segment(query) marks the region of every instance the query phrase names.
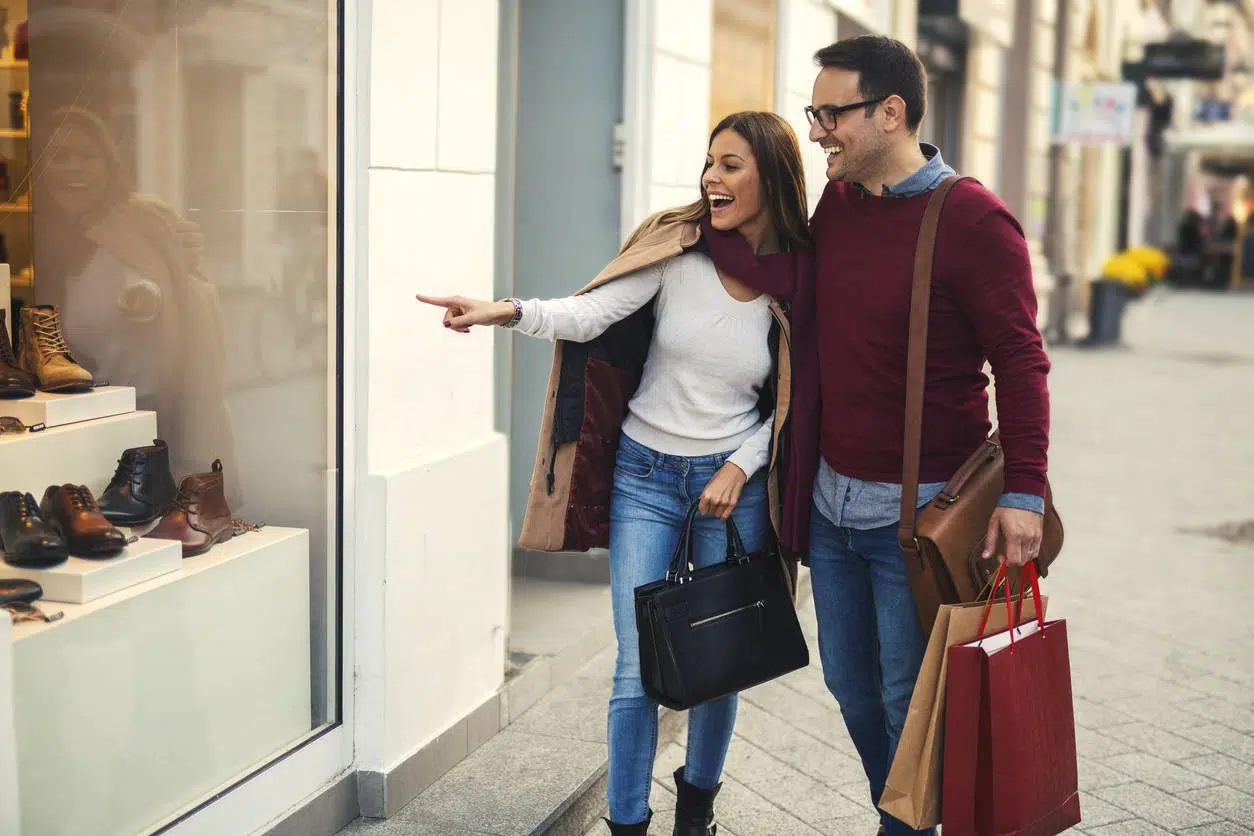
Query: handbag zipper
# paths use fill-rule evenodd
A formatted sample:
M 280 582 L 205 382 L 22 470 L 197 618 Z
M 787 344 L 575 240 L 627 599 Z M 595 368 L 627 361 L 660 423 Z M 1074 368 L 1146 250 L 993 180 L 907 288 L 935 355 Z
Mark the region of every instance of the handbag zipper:
M 764 610 L 765 600 L 759 600 L 750 604 L 739 607 L 735 609 L 698 620 L 690 623 L 690 629 L 707 625 L 711 623 L 725 619 L 745 611 L 756 608 Z

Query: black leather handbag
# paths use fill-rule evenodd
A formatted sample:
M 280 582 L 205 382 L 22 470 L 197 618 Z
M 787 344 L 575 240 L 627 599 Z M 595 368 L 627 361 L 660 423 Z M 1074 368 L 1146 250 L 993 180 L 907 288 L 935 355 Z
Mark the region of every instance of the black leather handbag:
M 635 588 L 635 611 L 638 631 L 643 685 L 647 695 L 668 708 L 682 710 L 752 687 L 809 665 L 809 651 L 796 614 L 790 578 L 781 559 L 773 550 L 747 555 L 733 520 L 728 519 L 726 561 L 696 570 L 691 566 L 693 523 L 698 508 L 694 503 L 685 520 L 679 542 L 664 580 Z

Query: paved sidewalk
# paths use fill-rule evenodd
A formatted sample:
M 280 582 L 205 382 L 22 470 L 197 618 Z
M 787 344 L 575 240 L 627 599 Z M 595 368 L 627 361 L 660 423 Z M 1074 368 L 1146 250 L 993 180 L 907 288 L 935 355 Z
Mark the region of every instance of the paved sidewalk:
M 1079 832 L 1100 836 L 1153 836 L 1174 833 L 1198 836 L 1254 836 L 1254 525 L 1248 543 L 1233 543 L 1196 530 L 1254 519 L 1254 297 L 1162 293 L 1134 305 L 1125 326 L 1126 348 L 1097 351 L 1054 349 L 1051 477 L 1067 529 L 1067 547 L 1047 584 L 1052 616 L 1069 619 L 1084 818 Z M 815 666 L 745 694 L 719 803 L 720 835 L 751 836 L 818 834 L 873 836 L 876 824 L 856 757 L 812 654 Z M 655 775 L 655 833 L 669 833 L 674 802 L 669 775 L 684 757 L 680 745 L 661 751 Z M 814 639 L 813 607 L 805 607 L 803 624 Z

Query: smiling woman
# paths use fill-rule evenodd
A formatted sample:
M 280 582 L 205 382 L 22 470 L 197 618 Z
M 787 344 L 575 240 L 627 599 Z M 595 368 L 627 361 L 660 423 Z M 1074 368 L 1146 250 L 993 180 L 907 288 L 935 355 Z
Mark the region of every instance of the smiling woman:
M 697 568 L 724 560 L 730 519 L 749 553 L 763 552 L 776 541 L 781 520 L 779 483 L 792 394 L 788 304 L 812 308 L 812 269 L 803 176 L 797 139 L 783 118 L 766 112 L 740 112 L 723 119 L 712 131 L 697 202 L 651 216 L 631 235 L 617 258 L 579 293 L 562 299 L 489 301 L 419 295 L 418 300 L 444 309 L 443 327 L 460 334 L 480 325 L 496 325 L 557 342 L 555 358 L 522 537 L 523 547 L 555 551 L 610 547 L 611 593 L 619 652 L 609 710 L 609 810 L 614 834 L 646 833 L 659 706 L 643 689 L 633 590 L 663 578 L 694 499 L 701 514 L 693 524 L 697 545 L 692 560 Z M 692 709 L 687 760 L 674 774 L 677 792 L 676 835 L 703 836 L 713 832 L 713 805 L 736 714 L 738 696 L 731 694 Z

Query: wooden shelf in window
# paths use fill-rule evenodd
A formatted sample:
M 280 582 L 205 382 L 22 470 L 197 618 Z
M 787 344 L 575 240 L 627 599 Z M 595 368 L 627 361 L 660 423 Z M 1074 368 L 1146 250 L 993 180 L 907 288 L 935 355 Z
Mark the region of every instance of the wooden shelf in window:
M 0 129 L 0 138 L 7 139 L 24 139 L 29 138 L 29 131 L 22 129 Z
M 29 69 L 29 61 L 23 60 L 6 59 L 4 60 L 0 60 L 0 70 L 8 69 L 17 70 L 24 70 Z
M 27 213 L 31 212 L 31 204 L 4 203 L 0 203 L 0 215 L 11 213 Z

